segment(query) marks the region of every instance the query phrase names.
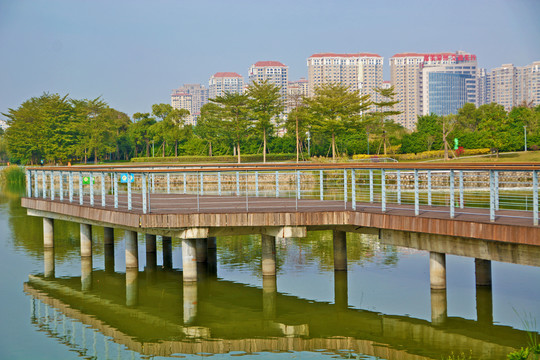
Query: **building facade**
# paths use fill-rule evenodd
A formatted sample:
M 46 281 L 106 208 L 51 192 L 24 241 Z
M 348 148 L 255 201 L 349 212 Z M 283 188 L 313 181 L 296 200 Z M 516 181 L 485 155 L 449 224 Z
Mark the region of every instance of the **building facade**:
M 222 96 L 226 93 L 242 93 L 244 90 L 244 80 L 242 76 L 235 72 L 218 72 L 211 76 L 209 83 L 209 98 L 212 99 L 217 97 Z
M 504 64 L 500 67 L 494 69 L 486 76 L 489 84 L 487 92 L 487 97 L 490 102 L 495 102 L 504 106 L 506 111 L 510 111 L 513 107 L 522 105 L 533 106 L 540 105 L 540 61 L 536 61 L 531 64 L 521 67 L 517 67 L 512 64 Z
M 459 51 L 455 53 L 435 53 L 431 54 L 415 53 L 408 53 L 396 54 L 390 59 L 391 77 L 391 84 L 395 87 L 396 98 L 399 102 L 394 109 L 402 113 L 394 117 L 394 121 L 411 130 L 415 129 L 418 115 L 426 115 L 433 112 L 439 115 L 447 115 L 455 112 L 467 102 L 477 103 L 477 62 L 476 55 Z
M 279 87 L 283 104 L 286 104 L 288 92 L 288 66 L 278 61 L 260 61 L 250 66 L 248 73 L 249 82 L 260 82 L 266 80 L 271 84 Z
M 184 125 L 196 125 L 197 116 L 193 115 L 192 111 L 193 109 L 193 95 L 186 93 L 176 92 L 171 95 L 171 106 L 175 109 L 184 109 L 189 111 L 191 113 L 185 118 Z
M 372 101 L 380 101 L 379 96 L 375 89 L 383 86 L 383 59 L 379 54 L 364 53 L 348 54 L 320 53 L 311 55 L 307 60 L 308 72 L 308 95 L 312 96 L 316 87 L 329 83 L 337 83 L 342 84 L 353 91 L 359 91 L 360 95 L 370 95 Z
M 200 109 L 204 104 L 208 103 L 209 91 L 204 85 L 198 84 L 184 84 L 184 85 L 172 91 L 171 98 L 171 104 L 174 108 L 178 109 L 182 108 L 190 111 L 189 120 L 186 120 L 186 123 L 196 125 L 197 120 L 200 115 Z M 187 104 L 191 103 L 191 105 Z

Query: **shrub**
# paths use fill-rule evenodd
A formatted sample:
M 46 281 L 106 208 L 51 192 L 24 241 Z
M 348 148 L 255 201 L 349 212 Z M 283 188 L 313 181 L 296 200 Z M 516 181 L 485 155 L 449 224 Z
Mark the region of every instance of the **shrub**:
M 221 155 L 217 156 L 190 156 L 168 157 L 139 157 L 130 159 L 133 162 L 158 162 L 181 163 L 233 163 L 237 162 L 237 157 L 232 155 Z M 296 159 L 296 154 L 267 154 L 266 157 L 267 161 L 287 161 Z M 245 155 L 241 155 L 241 160 L 243 163 L 256 162 L 263 162 L 263 154 L 247 154 Z
M 23 168 L 16 165 L 10 165 L 2 170 L 0 177 L 0 182 L 7 184 L 17 184 L 21 185 L 25 184 L 26 177 L 25 172 Z

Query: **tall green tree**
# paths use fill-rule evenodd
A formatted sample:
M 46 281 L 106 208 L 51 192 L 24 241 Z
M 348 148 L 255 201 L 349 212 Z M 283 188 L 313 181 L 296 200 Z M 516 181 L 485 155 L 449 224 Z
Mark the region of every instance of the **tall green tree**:
M 73 156 L 73 148 L 78 141 L 77 130 L 73 125 L 73 108 L 67 96 L 45 93 L 39 97 L 33 97 L 23 103 L 16 109 L 9 109 L 7 113 L 2 114 L 7 118 L 9 127 L 6 132 L 6 136 L 9 151 L 14 160 L 24 163 L 38 164 L 42 159 L 48 162 L 65 162 Z
M 145 146 L 146 150 L 146 157 L 150 157 L 150 141 L 152 138 L 152 130 L 151 128 L 156 122 L 155 118 L 151 117 L 149 113 L 140 113 L 138 112 L 133 115 L 134 124 L 130 125 L 129 130 L 128 130 L 133 141 L 135 145 L 134 152 L 135 150 L 135 158 L 137 155 L 137 145 Z
M 313 129 L 325 135 L 331 135 L 332 158 L 336 160 L 336 136 L 340 135 L 349 127 L 354 126 L 355 121 L 359 120 L 361 112 L 366 111 L 371 104 L 370 95 L 365 95 L 361 96 L 358 91 L 352 91 L 347 87 L 341 84 L 328 83 L 320 86 L 315 89 L 313 97 L 305 99 L 305 103 L 314 118 Z
M 226 92 L 223 96 L 219 96 L 213 99 L 210 99 L 211 102 L 221 105 L 222 109 L 221 114 L 224 124 L 223 130 L 233 143 L 236 149 L 238 163 L 241 163 L 241 154 L 240 145 L 242 141 L 246 136 L 250 128 L 249 113 L 248 105 L 249 99 L 248 95 L 244 94 Z
M 188 110 L 184 109 L 174 109 L 170 104 L 156 104 L 152 105 L 152 113 L 159 121 L 153 125 L 153 132 L 154 140 L 162 141 L 162 156 L 165 157 L 165 148 L 167 143 L 175 142 L 175 156 L 178 156 L 178 142 L 182 134 L 181 130 L 184 126 L 185 118 L 190 114 Z
M 195 128 L 195 133 L 203 139 L 208 144 L 208 155 L 213 157 L 213 147 L 216 146 L 219 141 L 223 139 L 224 135 L 223 128 L 224 124 L 221 117 L 222 113 L 222 109 L 219 105 L 212 103 L 207 103 L 201 107 L 200 117 Z
M 387 156 L 387 145 L 389 142 L 388 136 L 396 136 L 395 132 L 401 130 L 401 127 L 396 125 L 391 118 L 392 116 L 400 114 L 400 111 L 394 110 L 394 106 L 400 102 L 394 99 L 396 95 L 394 89 L 394 85 L 389 88 L 376 88 L 375 91 L 377 94 L 378 101 L 373 101 L 372 104 L 371 112 L 366 115 L 367 121 L 367 126 L 373 125 L 368 133 L 374 133 L 380 136 L 381 139 L 378 151 L 379 154 L 381 146 L 383 147 L 383 154 Z
M 271 133 L 274 127 L 274 123 L 277 123 L 278 116 L 283 112 L 284 107 L 281 100 L 280 87 L 270 83 L 266 80 L 261 81 L 253 81 L 248 87 L 247 94 L 249 98 L 248 103 L 248 107 L 250 112 L 250 116 L 254 119 L 255 124 L 254 129 L 263 139 L 263 162 L 266 162 L 267 142 L 267 135 Z
M 498 157 L 500 149 L 506 146 L 508 139 L 508 131 L 510 128 L 509 120 L 506 112 L 503 106 L 495 103 L 482 105 L 478 108 L 481 119 L 478 128 L 481 131 L 488 146 L 495 151 Z

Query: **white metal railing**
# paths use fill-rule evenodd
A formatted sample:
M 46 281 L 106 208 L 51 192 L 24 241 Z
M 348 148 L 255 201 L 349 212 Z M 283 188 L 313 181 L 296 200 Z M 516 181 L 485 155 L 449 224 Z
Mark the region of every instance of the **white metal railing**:
M 448 212 L 451 219 L 460 214 L 486 214 L 492 222 L 498 217 L 518 217 L 531 218 L 534 225 L 538 225 L 538 169 L 534 167 L 487 168 L 481 167 L 443 168 L 439 166 L 431 168 L 382 165 L 347 164 L 339 167 L 288 166 L 274 167 L 172 168 L 168 169 L 142 168 L 107 169 L 63 168 L 31 168 L 26 170 L 27 182 L 27 196 L 88 206 L 103 207 L 146 213 L 171 212 L 189 209 L 196 211 L 223 211 L 233 209 L 237 211 L 254 211 L 260 209 L 287 209 L 302 210 L 347 209 L 351 210 L 368 209 L 385 212 L 398 209 L 411 209 L 416 216 L 426 212 Z

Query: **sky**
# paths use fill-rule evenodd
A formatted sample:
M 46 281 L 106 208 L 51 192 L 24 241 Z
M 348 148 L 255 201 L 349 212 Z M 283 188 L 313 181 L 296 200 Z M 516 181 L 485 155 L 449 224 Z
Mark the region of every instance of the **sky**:
M 46 92 L 63 94 L 76 99 L 93 99 L 100 96 L 112 107 L 131 115 L 136 112 L 150 112 L 152 103 L 170 103 L 171 90 L 188 83 L 200 83 L 207 86 L 210 76 L 217 72 L 234 71 L 246 77 L 250 65 L 260 60 L 278 60 L 289 66 L 289 81 L 307 76 L 306 59 L 312 54 L 322 52 L 350 53 L 363 52 L 377 53 L 385 58 L 384 80 L 390 80 L 388 60 L 392 55 L 402 52 L 449 52 L 463 50 L 477 55 L 479 67 L 491 69 L 506 63 L 522 66 L 540 60 L 540 0 L 456 0 L 450 1 L 428 0 L 283 0 L 147 0 L 0 0 L 0 113 L 19 107 L 23 102 Z

